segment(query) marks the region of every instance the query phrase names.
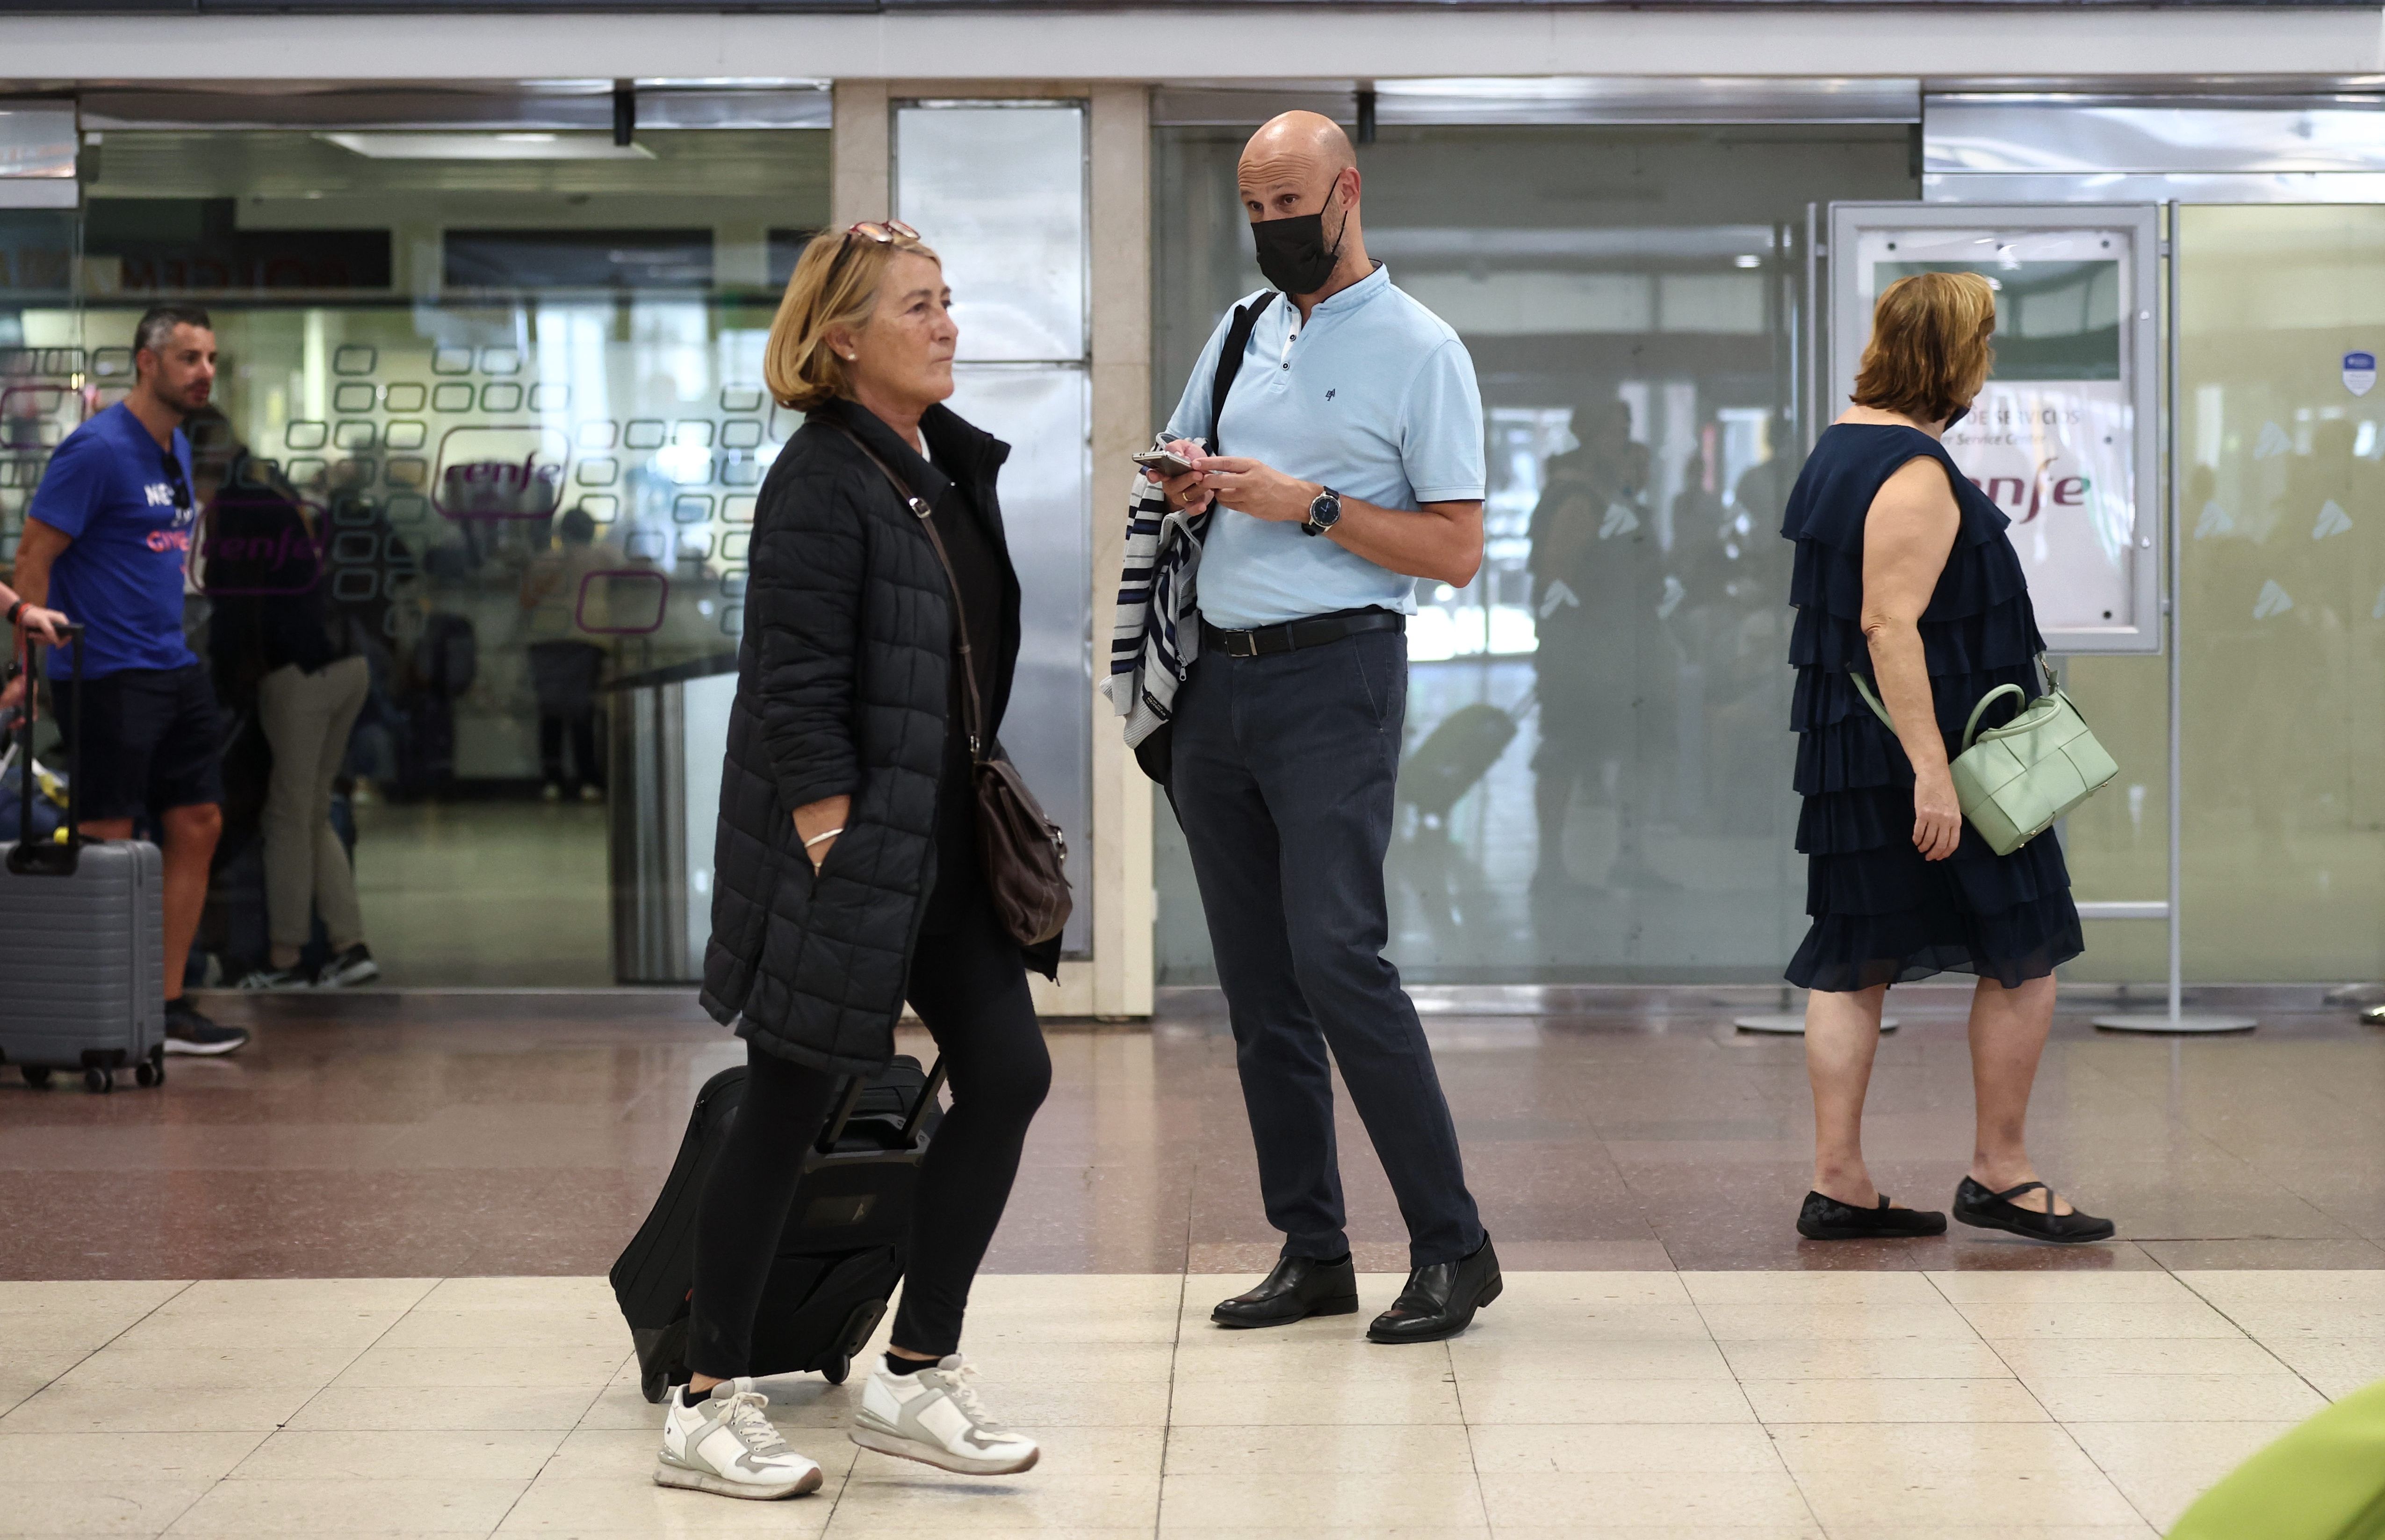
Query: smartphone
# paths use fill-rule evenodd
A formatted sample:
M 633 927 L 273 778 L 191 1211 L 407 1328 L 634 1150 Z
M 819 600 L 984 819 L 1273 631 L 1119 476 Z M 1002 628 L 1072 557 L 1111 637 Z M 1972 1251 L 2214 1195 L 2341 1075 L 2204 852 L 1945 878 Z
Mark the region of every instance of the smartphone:
M 1163 478 L 1172 478 L 1188 473 L 1195 468 L 1192 464 L 1176 454 L 1164 449 L 1155 449 L 1131 456 L 1133 462 L 1155 471 Z

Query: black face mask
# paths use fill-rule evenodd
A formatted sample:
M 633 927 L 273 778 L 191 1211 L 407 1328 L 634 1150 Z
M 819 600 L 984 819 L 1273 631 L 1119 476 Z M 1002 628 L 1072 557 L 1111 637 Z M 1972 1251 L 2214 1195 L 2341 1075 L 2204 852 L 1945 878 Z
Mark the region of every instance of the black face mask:
M 1330 250 L 1323 239 L 1323 209 L 1316 214 L 1291 216 L 1252 224 L 1258 268 L 1267 281 L 1287 295 L 1312 294 L 1325 288 L 1338 262 L 1342 235 L 1346 231 L 1346 208 Z
M 1972 407 L 1967 404 L 1954 408 L 1942 429 L 1942 433 L 1950 431 L 1970 414 Z

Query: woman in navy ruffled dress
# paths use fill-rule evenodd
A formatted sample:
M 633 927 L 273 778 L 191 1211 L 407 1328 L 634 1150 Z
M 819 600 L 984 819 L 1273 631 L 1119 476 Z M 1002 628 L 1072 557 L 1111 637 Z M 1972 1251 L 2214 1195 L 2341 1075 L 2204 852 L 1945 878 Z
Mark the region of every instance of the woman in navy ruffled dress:
M 1942 1234 L 1944 1215 L 1894 1205 L 1875 1188 L 1860 1150 L 1861 1120 L 1888 986 L 1948 970 L 1978 975 L 1968 1027 L 1978 1109 L 1975 1151 L 1953 1204 L 1961 1221 L 2058 1243 L 2108 1239 L 2114 1224 L 2078 1211 L 2038 1180 L 2024 1144 L 2025 1109 L 2054 1008 L 2054 969 L 2084 950 L 2061 849 L 2049 833 L 2000 858 L 1963 820 L 1948 766 L 1974 705 L 2006 682 L 2037 695 L 2042 641 L 2004 514 L 1957 469 L 1940 440 L 1984 385 L 1992 359 L 1993 289 L 1976 273 L 1927 273 L 1900 280 L 1880 294 L 1851 408 L 1822 434 L 1792 493 L 1781 532 L 1795 544 L 1792 660 L 1798 672 L 1792 714 L 1800 740 L 1794 787 L 1804 798 L 1797 845 L 1809 857 L 1809 932 L 1787 970 L 1789 981 L 1810 991 L 1805 1038 L 1817 1128 L 1814 1181 L 1797 1221 L 1801 1234 L 1820 1240 Z M 1892 734 L 1858 693 L 1855 675 L 1868 675 L 1896 727 Z

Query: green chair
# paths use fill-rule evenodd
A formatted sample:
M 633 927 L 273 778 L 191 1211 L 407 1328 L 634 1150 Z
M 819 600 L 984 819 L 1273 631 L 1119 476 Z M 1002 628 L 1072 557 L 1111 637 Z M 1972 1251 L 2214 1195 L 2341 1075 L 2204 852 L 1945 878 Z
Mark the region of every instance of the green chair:
M 2200 1498 L 2169 1532 L 2168 1540 L 2385 1540 L 2385 1381 L 2341 1399 L 2258 1452 Z

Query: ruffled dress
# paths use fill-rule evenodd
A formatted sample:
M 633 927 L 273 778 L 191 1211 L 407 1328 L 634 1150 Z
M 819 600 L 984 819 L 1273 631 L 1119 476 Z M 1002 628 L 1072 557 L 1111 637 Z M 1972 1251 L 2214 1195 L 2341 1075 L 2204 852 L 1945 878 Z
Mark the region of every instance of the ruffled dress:
M 1899 742 L 1858 695 L 1850 672 L 1872 672 L 1868 646 L 1860 628 L 1864 530 L 1871 502 L 1889 477 L 1915 457 L 1933 457 L 1946 468 L 1961 512 L 1961 528 L 1919 626 L 1940 728 L 1952 758 L 1975 703 L 1999 684 L 2017 683 L 2032 698 L 2042 690 L 2033 661 L 2043 649 L 2019 560 L 2005 533 L 2009 520 L 1928 434 L 1905 426 L 1836 424 L 1824 432 L 1790 495 L 1781 533 L 1795 544 L 1791 659 L 1797 671 L 1792 722 L 1800 738 L 1793 786 L 1804 799 L 1795 845 L 1808 857 L 1808 933 L 1786 971 L 1792 984 L 1835 993 L 1921 979 L 1941 971 L 1969 972 L 2011 986 L 2046 974 L 2084 949 L 2061 848 L 2051 832 L 1999 858 L 1966 820 L 1956 852 L 1941 862 L 1926 862 L 1912 843 L 1914 771 Z M 2011 714 L 2000 704 L 1982 723 L 1993 726 Z

